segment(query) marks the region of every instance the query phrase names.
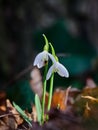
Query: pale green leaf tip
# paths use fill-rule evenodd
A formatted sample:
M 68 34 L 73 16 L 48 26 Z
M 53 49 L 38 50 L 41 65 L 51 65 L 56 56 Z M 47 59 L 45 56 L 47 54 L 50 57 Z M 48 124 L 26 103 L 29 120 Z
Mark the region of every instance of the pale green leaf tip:
M 39 98 L 38 94 L 35 94 L 35 99 L 38 99 Z
M 13 101 L 12 103 L 15 108 L 16 104 L 16 103 Z

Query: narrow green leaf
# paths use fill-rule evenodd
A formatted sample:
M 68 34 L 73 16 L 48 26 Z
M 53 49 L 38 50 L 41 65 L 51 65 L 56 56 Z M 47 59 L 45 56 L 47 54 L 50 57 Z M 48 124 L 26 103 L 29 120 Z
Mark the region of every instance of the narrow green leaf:
M 15 108 L 23 118 L 28 124 L 32 127 L 31 121 L 33 120 L 30 120 L 26 114 L 24 112 L 17 104 L 13 102 L 13 105 Z
M 41 124 L 42 112 L 42 110 L 40 100 L 38 95 L 36 93 L 35 98 L 35 104 L 37 112 L 37 119 L 40 124 Z

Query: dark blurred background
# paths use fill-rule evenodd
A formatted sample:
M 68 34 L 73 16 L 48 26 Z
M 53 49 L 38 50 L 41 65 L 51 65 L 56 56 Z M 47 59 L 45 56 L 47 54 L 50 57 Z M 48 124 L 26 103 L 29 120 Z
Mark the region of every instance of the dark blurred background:
M 60 78 L 61 77 L 56 76 L 55 86 L 66 86 L 71 85 L 74 87 L 82 88 L 85 83 L 87 78 L 91 77 L 98 83 L 97 77 L 98 63 L 98 7 L 98 1 L 96 0 L 55 0 L 42 0 L 44 1 L 36 0 L 0 0 L 0 85 L 1 89 L 9 90 L 10 94 L 7 96 L 13 100 L 15 96 L 18 97 L 22 95 L 22 99 L 25 98 L 26 94 L 24 94 L 24 91 L 30 93 L 29 86 L 29 82 L 30 69 L 32 66 L 35 55 L 41 51 L 44 45 L 44 40 L 42 36 L 43 32 L 47 36 L 48 40 L 52 43 L 58 56 L 60 61 L 65 65 L 68 70 L 70 74 L 70 78 L 65 80 Z M 20 99 L 18 98 L 15 100 L 16 102 Z M 31 95 L 30 101 L 32 97 Z

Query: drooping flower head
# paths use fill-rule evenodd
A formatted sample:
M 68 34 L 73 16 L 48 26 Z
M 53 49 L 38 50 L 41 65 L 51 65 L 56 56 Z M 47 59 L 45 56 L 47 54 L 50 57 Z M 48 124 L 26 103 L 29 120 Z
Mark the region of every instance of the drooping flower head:
M 53 65 L 49 68 L 46 78 L 47 80 L 51 77 L 52 73 L 56 72 L 62 77 L 69 77 L 69 73 L 65 67 L 60 63 L 59 62 L 58 58 L 55 53 L 55 51 L 51 43 L 49 43 L 51 47 L 52 53 L 52 54 L 54 57 L 53 61 Z
M 44 51 L 40 53 L 35 57 L 34 64 L 32 65 L 39 67 L 37 68 L 41 68 L 47 63 L 49 56 L 48 52 L 49 48 L 49 44 L 47 39 L 45 35 L 43 33 L 43 36 L 45 40 L 45 45 L 43 50 Z
M 46 51 L 44 51 L 40 53 L 35 57 L 34 64 L 34 66 L 38 66 L 36 67 L 41 68 L 47 63 L 48 59 L 48 52 Z

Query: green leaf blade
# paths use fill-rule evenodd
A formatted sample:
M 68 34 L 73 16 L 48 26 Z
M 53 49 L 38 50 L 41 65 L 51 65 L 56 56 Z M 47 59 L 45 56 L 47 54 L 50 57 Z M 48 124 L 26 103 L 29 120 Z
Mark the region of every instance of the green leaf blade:
M 42 114 L 42 110 L 40 100 L 38 95 L 36 93 L 35 98 L 35 104 L 37 112 L 37 119 L 40 124 L 41 124 Z
M 23 118 L 28 124 L 32 127 L 31 121 L 33 121 L 28 118 L 28 117 L 20 107 L 14 102 L 13 101 L 13 105 L 15 108 Z

